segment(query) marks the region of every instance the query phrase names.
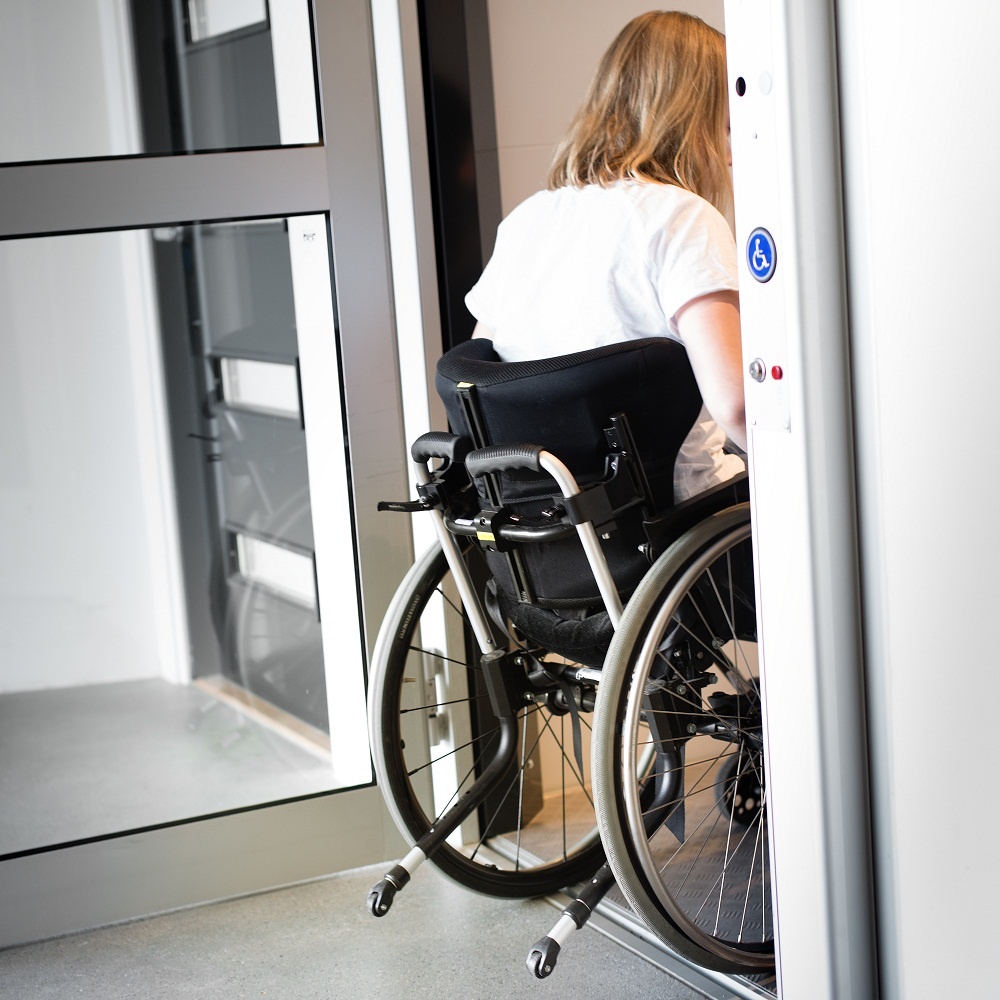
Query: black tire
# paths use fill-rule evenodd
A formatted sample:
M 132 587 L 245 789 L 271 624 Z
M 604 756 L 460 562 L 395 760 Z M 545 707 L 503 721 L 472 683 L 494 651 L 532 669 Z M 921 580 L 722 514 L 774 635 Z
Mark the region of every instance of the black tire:
M 374 654 L 369 695 L 369 726 L 378 782 L 394 820 L 409 844 L 414 844 L 461 794 L 496 752 L 496 717 L 477 708 L 477 703 L 489 706 L 485 691 L 475 692 L 478 656 L 442 550 L 435 545 L 414 565 L 400 586 L 382 625 Z M 589 877 L 604 861 L 589 784 L 592 689 L 579 715 L 584 769 L 577 764 L 571 716 L 549 708 L 541 691 L 534 695 L 527 680 L 529 700 L 517 711 L 519 738 L 516 766 L 500 790 L 430 860 L 449 877 L 475 891 L 501 897 L 541 896 Z M 475 580 L 485 579 L 484 559 L 477 547 L 463 546 L 463 556 Z M 447 742 L 436 747 L 429 744 L 440 736 Z M 433 690 L 433 675 L 443 678 Z M 541 786 L 548 790 L 539 802 Z
M 709 968 L 729 972 L 761 972 L 774 966 L 774 953 L 759 680 L 757 669 L 749 506 L 743 504 L 715 515 L 686 533 L 661 556 L 630 600 L 607 657 L 595 712 L 594 783 L 601 832 L 613 872 L 631 906 L 657 934 L 685 957 Z M 737 773 L 745 783 L 754 780 L 762 800 L 744 817 L 719 806 Z

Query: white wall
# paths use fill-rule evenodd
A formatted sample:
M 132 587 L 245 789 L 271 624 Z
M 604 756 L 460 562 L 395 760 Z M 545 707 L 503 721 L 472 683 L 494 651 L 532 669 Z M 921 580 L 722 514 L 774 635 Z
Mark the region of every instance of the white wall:
M 838 5 L 853 354 L 856 387 L 864 599 L 875 812 L 877 896 L 885 1000 L 985 995 L 996 991 L 994 930 L 1000 887 L 996 854 L 994 698 L 997 657 L 994 651 L 1000 541 L 993 511 L 998 479 L 993 445 L 1000 349 L 996 328 L 996 244 L 1000 223 L 1000 137 L 992 112 L 1000 7 L 961 3 L 943 18 L 940 6 L 924 0 L 846 0 Z
M 0 370 L 0 524 L 4 524 L 0 570 L 0 692 L 157 676 L 182 677 L 186 669 L 186 645 L 179 610 L 176 556 L 169 483 L 164 477 L 163 401 L 146 235 L 111 233 L 0 242 L 0 326 L 4 358 Z M 0 13 L 0 92 L 21 98 L 0 104 L 0 155 L 7 159 L 52 158 L 126 152 L 138 148 L 120 0 L 45 0 L 39 3 L 4 4 Z
M 132 88 L 122 86 L 130 67 L 125 0 L 6 0 L 0 7 L 0 79 L 5 97 L 0 103 L 0 162 L 116 155 L 139 152 L 138 139 L 130 118 L 133 112 Z
M 124 293 L 127 282 L 134 281 L 137 246 L 115 233 L 14 241 L 0 244 L 0 327 L 3 331 L 4 363 L 0 370 L 0 419 L 3 429 L 0 462 L 0 517 L 5 537 L 0 565 L 0 692 L 162 675 L 172 665 L 161 662 L 158 590 L 163 582 L 149 536 L 162 526 L 148 524 L 150 461 L 156 458 L 135 404 L 143 385 L 133 357 L 134 304 Z
M 503 215 L 507 214 L 521 201 L 544 186 L 554 148 L 580 104 L 600 58 L 620 29 L 632 18 L 657 6 L 646 0 L 620 0 L 614 4 L 595 0 L 489 0 L 489 22 Z M 719 30 L 724 30 L 723 0 L 688 0 L 671 8 L 684 10 L 702 18 Z

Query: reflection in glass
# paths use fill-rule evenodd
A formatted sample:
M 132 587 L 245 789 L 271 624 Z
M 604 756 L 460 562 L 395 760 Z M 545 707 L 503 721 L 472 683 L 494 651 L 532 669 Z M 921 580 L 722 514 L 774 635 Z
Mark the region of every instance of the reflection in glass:
M 0 775 L 0 855 L 328 790 L 338 785 L 331 761 L 325 661 L 320 624 L 310 482 L 300 380 L 303 365 L 336 398 L 338 371 L 319 372 L 300 350 L 300 337 L 320 315 L 320 341 L 334 341 L 326 239 L 303 242 L 293 251 L 286 219 L 0 241 L 0 326 L 5 332 L 5 363 L 0 368 L 0 510 L 6 538 L 0 568 Z M 323 612 L 341 635 L 359 634 L 353 567 L 339 555 L 342 592 Z M 321 440 L 321 478 L 347 481 L 343 455 Z M 363 668 L 347 641 L 334 659 L 342 705 L 349 671 Z M 327 286 L 313 296 L 297 267 L 305 254 L 320 255 L 311 270 Z
M 265 0 L 188 0 L 187 5 L 189 36 L 192 42 L 197 42 L 234 31 L 263 23 L 267 18 L 267 5 Z
M 244 408 L 277 415 L 300 418 L 297 371 L 292 365 L 237 358 L 223 357 L 220 366 L 222 402 L 229 407 Z
M 0 90 L 9 98 L 0 103 L 0 162 L 174 153 L 312 143 L 319 141 L 316 90 L 308 0 L 155 0 L 5 0 L 0 6 Z
M 311 554 L 295 551 L 286 545 L 280 545 L 250 536 L 244 533 L 235 533 L 235 540 L 239 574 L 247 585 L 267 589 L 284 598 L 300 602 L 312 610 L 316 607 L 315 573 Z

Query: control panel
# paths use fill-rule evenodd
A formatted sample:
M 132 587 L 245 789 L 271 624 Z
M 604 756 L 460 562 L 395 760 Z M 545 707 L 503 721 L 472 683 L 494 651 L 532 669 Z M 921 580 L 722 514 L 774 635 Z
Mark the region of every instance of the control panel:
M 786 83 L 771 57 L 774 50 L 768 4 L 755 0 L 726 0 L 727 46 L 730 82 L 730 117 L 734 167 L 736 239 L 740 272 L 740 293 L 748 433 L 763 430 L 786 432 L 791 429 L 787 384 L 796 374 L 788 358 L 785 298 L 789 291 L 781 261 L 790 250 L 791 231 L 783 222 L 778 163 L 780 155 L 776 100 Z

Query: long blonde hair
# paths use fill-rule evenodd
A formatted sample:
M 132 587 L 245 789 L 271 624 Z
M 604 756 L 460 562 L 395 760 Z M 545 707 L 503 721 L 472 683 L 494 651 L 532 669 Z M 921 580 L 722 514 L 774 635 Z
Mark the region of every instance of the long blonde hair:
M 596 184 L 605 187 L 625 178 L 677 185 L 700 195 L 726 215 L 732 205 L 732 187 L 728 164 L 728 95 L 724 36 L 697 17 L 679 12 L 650 11 L 633 19 L 619 34 L 601 60 L 583 104 L 558 147 L 549 175 L 548 188 Z

